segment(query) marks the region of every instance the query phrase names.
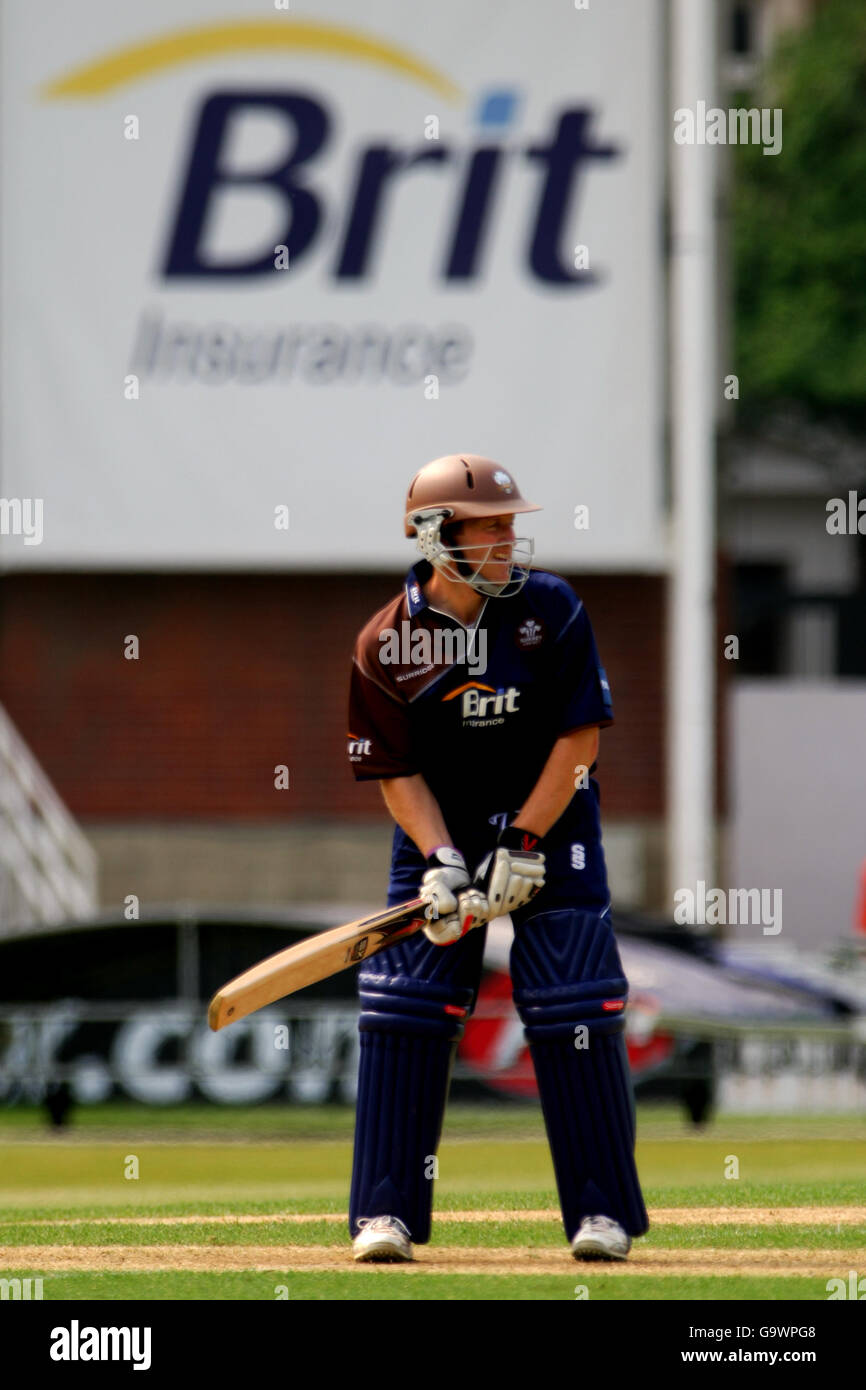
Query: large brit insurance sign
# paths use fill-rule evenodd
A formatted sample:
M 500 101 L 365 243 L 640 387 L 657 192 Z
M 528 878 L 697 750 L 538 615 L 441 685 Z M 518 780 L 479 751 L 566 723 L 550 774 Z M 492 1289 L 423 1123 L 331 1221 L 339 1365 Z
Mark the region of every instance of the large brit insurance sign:
M 418 466 L 443 453 L 466 451 L 497 457 L 543 510 L 531 518 L 538 562 L 560 568 L 644 570 L 663 566 L 661 200 L 662 196 L 661 15 L 658 0 L 622 0 L 615 6 L 443 0 L 430 7 L 393 0 L 317 0 L 308 8 L 244 0 L 153 0 L 145 6 L 98 0 L 47 6 L 12 0 L 2 5 L 3 391 L 0 564 L 2 568 L 399 569 L 411 558 L 401 525 L 404 490 Z

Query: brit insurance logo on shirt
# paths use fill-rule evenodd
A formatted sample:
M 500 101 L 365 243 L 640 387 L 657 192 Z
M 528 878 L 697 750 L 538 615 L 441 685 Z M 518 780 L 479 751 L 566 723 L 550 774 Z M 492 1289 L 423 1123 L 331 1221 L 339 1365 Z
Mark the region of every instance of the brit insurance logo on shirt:
M 507 715 L 518 711 L 518 704 L 521 692 L 516 686 L 497 689 L 476 681 L 462 685 L 442 698 L 443 703 L 460 699 L 461 722 L 464 727 L 490 727 L 504 724 Z
M 370 755 L 372 751 L 372 741 L 368 738 L 361 738 L 354 734 L 349 732 L 347 736 L 348 740 L 348 754 L 350 762 L 358 762 L 362 761 L 363 757 Z

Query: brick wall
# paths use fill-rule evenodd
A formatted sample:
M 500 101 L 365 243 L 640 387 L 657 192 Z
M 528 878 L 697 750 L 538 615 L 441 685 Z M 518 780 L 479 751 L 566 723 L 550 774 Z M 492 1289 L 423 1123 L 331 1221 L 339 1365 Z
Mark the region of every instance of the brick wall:
M 358 628 L 399 586 L 394 575 L 6 575 L 0 584 L 0 698 L 74 814 L 85 820 L 279 820 L 301 818 L 379 819 L 383 809 L 376 785 L 355 786 L 345 760 L 347 682 L 353 641 Z M 659 818 L 664 807 L 664 579 L 651 576 L 582 576 L 572 581 L 586 603 L 610 680 L 618 724 L 603 734 L 600 770 L 604 814 L 617 818 Z M 291 788 L 280 792 L 272 785 L 276 763 L 290 768 Z M 124 639 L 132 633 L 140 639 L 140 660 L 124 660 Z

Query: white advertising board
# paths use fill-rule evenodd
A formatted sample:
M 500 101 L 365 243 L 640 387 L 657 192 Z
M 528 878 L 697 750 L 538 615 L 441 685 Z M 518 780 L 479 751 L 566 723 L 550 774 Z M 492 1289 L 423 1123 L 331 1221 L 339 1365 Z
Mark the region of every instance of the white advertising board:
M 402 569 L 412 556 L 401 525 L 406 485 L 424 461 L 460 450 L 497 457 L 544 510 L 531 518 L 538 562 L 557 568 L 636 571 L 663 567 L 662 432 L 662 18 L 658 0 L 578 7 L 497 0 L 442 0 L 434 6 L 318 0 L 309 12 L 242 0 L 152 0 L 146 7 L 103 0 L 43 5 L 11 0 L 2 6 L 3 403 L 0 563 L 3 569 Z

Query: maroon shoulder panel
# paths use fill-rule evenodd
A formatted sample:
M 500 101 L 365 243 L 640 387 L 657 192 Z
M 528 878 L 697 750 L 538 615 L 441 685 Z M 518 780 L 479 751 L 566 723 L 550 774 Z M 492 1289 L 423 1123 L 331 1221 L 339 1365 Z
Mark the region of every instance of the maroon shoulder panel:
M 418 770 L 412 764 L 411 734 L 407 699 L 397 678 L 397 668 L 380 660 L 383 644 L 380 634 L 400 631 L 401 622 L 408 619 L 405 595 L 401 593 L 373 616 L 360 632 L 355 648 L 350 687 L 349 710 L 348 755 L 355 778 L 361 780 L 411 775 Z

